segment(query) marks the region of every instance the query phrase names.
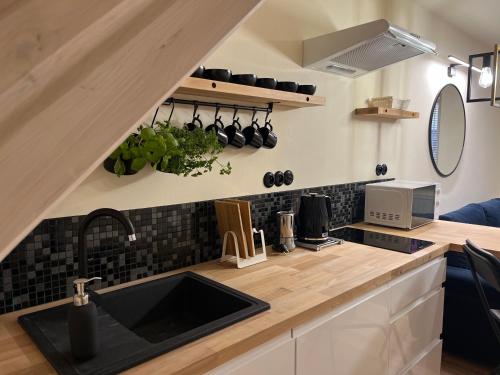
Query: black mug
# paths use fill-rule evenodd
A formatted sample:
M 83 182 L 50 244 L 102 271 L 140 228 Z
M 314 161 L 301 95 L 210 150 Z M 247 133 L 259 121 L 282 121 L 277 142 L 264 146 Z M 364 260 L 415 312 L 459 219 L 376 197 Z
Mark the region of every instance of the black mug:
M 276 146 L 277 142 L 277 137 L 273 130 L 270 120 L 266 122 L 264 126 L 259 128 L 259 132 L 261 135 L 263 139 L 263 146 L 267 148 L 273 148 Z
M 194 116 L 190 123 L 188 123 L 185 125 L 186 127 L 189 131 L 193 131 L 198 128 L 202 129 L 203 127 L 203 125 L 199 117 L 201 115 Z
M 251 124 L 251 125 L 248 126 L 244 128 L 242 132 L 245 138 L 245 143 L 246 145 L 250 145 L 256 148 L 260 148 L 263 144 L 263 140 L 262 136 L 259 131 L 260 128 L 257 122 L 257 120 L 253 120 Z
M 242 132 L 241 130 L 242 128 L 240 123 L 239 122 L 239 118 L 233 119 L 232 124 L 224 128 L 226 135 L 227 133 L 229 145 L 230 144 L 238 148 L 242 148 L 245 144 L 245 137 Z
M 207 132 L 212 131 L 216 133 L 218 141 L 223 147 L 227 145 L 228 143 L 228 137 L 224 130 L 224 126 L 221 120 L 221 117 L 217 117 L 219 118 L 216 118 L 213 124 L 209 125 L 206 129 Z

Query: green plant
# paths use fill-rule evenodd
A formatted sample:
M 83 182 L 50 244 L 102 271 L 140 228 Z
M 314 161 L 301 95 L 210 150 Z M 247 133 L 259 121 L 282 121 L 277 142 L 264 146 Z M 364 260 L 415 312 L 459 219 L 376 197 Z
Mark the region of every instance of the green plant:
M 231 174 L 231 166 L 229 162 L 223 166 L 217 159 L 223 149 L 218 142 L 215 132 L 206 132 L 201 129 L 190 130 L 174 127 L 166 122 L 156 122 L 155 127 L 143 126 L 139 127 L 138 132 L 130 135 L 109 157 L 115 161 L 114 168 L 114 173 L 121 177 L 126 171 L 125 161 L 131 160 L 131 168 L 135 171 L 139 171 L 148 164 L 154 168 L 163 172 L 186 176 L 190 175 L 194 177 L 212 171 L 214 162 L 218 164 L 220 174 Z

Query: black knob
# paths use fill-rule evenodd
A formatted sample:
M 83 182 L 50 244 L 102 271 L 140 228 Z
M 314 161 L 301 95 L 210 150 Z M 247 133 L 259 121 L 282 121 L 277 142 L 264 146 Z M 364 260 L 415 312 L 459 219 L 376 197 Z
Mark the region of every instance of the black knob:
M 285 185 L 291 185 L 293 183 L 294 177 L 293 172 L 290 170 L 286 170 L 284 173 L 284 181 Z
M 383 169 L 381 164 L 377 164 L 375 171 L 377 176 L 380 176 L 382 173 Z
M 275 182 L 275 186 L 282 186 L 284 182 L 284 173 L 281 171 L 277 171 L 274 176 Z
M 269 188 L 273 186 L 275 182 L 275 177 L 273 173 L 272 172 L 268 172 L 264 175 L 263 180 L 264 186 L 267 188 Z
M 388 168 L 386 164 L 382 164 L 382 172 L 381 170 L 382 175 L 386 175 L 388 170 Z

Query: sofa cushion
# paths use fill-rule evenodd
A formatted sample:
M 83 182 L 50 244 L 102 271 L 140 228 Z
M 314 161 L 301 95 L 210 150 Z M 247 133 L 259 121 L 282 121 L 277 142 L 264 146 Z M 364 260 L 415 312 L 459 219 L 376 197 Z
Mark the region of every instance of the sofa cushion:
M 465 253 L 461 252 L 453 251 L 448 251 L 445 255 L 447 263 L 447 266 L 452 267 L 467 269 L 469 270 L 470 269 L 470 265 L 466 257 Z
M 488 222 L 485 211 L 481 205 L 474 203 L 465 206 L 459 209 L 440 216 L 439 219 L 442 220 L 458 222 L 465 223 L 481 225 L 488 225 Z
M 451 353 L 475 360 L 496 364 L 500 350 L 500 345 L 495 337 L 479 298 L 474 282 L 471 271 L 463 268 L 448 266 L 445 287 L 444 319 L 442 336 L 444 349 Z M 492 308 L 496 308 L 500 303 L 500 294 L 489 285 L 482 283 Z
M 489 226 L 500 227 L 500 199 L 498 198 L 494 198 L 496 199 L 492 199 L 485 202 L 480 203 L 481 207 L 484 209 L 487 221 L 487 225 Z

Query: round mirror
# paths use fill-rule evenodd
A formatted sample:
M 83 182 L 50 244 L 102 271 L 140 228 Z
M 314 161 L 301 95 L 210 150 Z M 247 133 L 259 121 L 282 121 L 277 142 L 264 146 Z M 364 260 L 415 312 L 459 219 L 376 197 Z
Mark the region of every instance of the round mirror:
M 455 85 L 449 84 L 442 88 L 436 97 L 431 112 L 429 123 L 429 152 L 435 169 L 440 176 L 445 177 L 450 176 L 456 169 L 460 161 L 462 155 L 465 138 L 466 127 L 465 110 L 462 97 L 458 89 Z

